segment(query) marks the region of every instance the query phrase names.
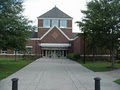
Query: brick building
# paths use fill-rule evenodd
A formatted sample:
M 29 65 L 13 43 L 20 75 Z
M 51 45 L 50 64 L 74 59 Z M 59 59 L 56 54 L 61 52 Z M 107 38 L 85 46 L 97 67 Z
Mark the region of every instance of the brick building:
M 55 7 L 50 10 L 37 18 L 38 20 L 38 30 L 37 32 L 33 32 L 32 36 L 28 41 L 26 47 L 28 51 L 28 53 L 32 55 L 36 55 L 40 57 L 67 57 L 68 53 L 81 53 L 82 51 L 82 41 L 78 36 L 77 38 L 77 34 L 73 33 L 72 32 L 72 22 L 73 18 L 68 15 L 56 7 Z M 10 56 L 14 55 L 14 51 L 8 50 L 1 50 L 1 54 L 0 55 L 6 55 Z M 17 55 L 23 55 L 23 53 L 20 53 L 19 50 Z

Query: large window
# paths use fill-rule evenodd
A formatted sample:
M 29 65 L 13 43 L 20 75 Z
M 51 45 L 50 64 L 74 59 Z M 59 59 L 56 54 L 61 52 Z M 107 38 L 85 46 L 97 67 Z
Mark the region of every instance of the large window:
M 43 27 L 46 28 L 50 28 L 50 20 L 49 19 L 45 19 L 43 22 Z
M 32 48 L 31 47 L 27 47 L 27 52 L 28 54 L 32 54 Z
M 52 26 L 57 26 L 58 28 L 59 24 L 59 20 L 55 19 L 53 19 L 52 22 Z
M 1 54 L 7 54 L 7 49 L 3 49 L 2 51 L 1 49 Z
M 67 20 L 60 20 L 60 28 L 66 28 L 67 26 Z
M 43 27 L 46 28 L 50 28 L 52 26 L 56 26 L 62 28 L 67 28 L 67 20 L 63 20 L 59 19 L 61 20 L 57 19 L 50 19 L 52 20 L 48 19 L 44 19 L 43 22 Z
M 14 54 L 20 54 L 20 50 L 16 50 L 15 52 L 14 50 Z

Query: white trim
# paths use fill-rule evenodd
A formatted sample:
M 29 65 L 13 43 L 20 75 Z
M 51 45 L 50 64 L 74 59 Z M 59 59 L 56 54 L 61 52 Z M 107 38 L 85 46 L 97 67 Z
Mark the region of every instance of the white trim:
M 9 52 L 7 50 L 1 50 L 1 55 L 5 55 Z
M 77 35 L 75 38 L 69 40 L 73 41 L 79 37 Z
M 0 54 L 0 56 L 8 55 L 9 56 L 14 56 L 15 54 Z M 36 55 L 34 54 L 16 54 L 22 56 L 23 55 Z
M 26 48 L 33 48 L 33 46 L 26 46 Z
M 102 55 L 95 55 L 96 56 L 100 56 L 107 57 L 111 55 L 107 54 L 109 55 L 105 54 L 107 55 L 100 54 Z M 89 54 L 85 55 L 86 56 L 88 56 L 92 57 L 94 55 Z M 84 56 L 83 54 L 79 55 L 82 56 Z
M 29 38 L 29 40 L 40 40 L 40 38 Z
M 61 29 L 55 26 L 53 26 L 53 27 L 48 30 L 40 39 L 41 40 L 52 30 L 53 30 L 54 27 L 56 27 L 65 37 L 69 40 L 71 40 Z
M 62 29 L 72 29 L 72 27 L 67 27 L 65 28 L 59 28 Z M 40 28 L 46 28 L 44 27 L 37 27 Z M 48 29 L 48 28 L 47 27 L 47 29 Z
M 39 43 L 39 46 L 44 47 L 70 47 L 71 45 L 72 44 L 62 43 L 58 43 L 60 44 L 56 43 Z
M 41 18 L 37 17 L 37 19 L 51 19 L 49 20 L 53 19 L 64 20 L 73 20 L 73 18 Z
M 16 53 L 15 52 L 14 50 L 14 56 L 16 54 L 18 54 L 16 55 L 21 54 L 20 51 L 16 51 Z

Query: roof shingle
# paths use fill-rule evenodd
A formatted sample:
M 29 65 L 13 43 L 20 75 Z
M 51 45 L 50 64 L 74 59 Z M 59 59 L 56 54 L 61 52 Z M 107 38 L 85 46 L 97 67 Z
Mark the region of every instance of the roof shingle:
M 55 7 L 50 10 L 47 12 L 38 17 L 39 18 L 73 18 L 71 17 L 59 9 L 55 6 Z

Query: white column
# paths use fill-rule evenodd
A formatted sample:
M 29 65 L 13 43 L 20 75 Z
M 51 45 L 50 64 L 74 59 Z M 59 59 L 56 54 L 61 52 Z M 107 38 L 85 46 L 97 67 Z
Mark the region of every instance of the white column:
M 41 52 L 41 57 L 43 57 L 42 53 L 43 55 L 43 49 Z
M 65 57 L 67 57 L 67 50 L 65 51 L 66 55 Z
M 45 50 L 45 57 L 47 57 L 47 50 Z
M 52 50 L 50 50 L 50 55 L 52 58 Z
M 64 49 L 63 51 L 63 58 L 64 56 Z

